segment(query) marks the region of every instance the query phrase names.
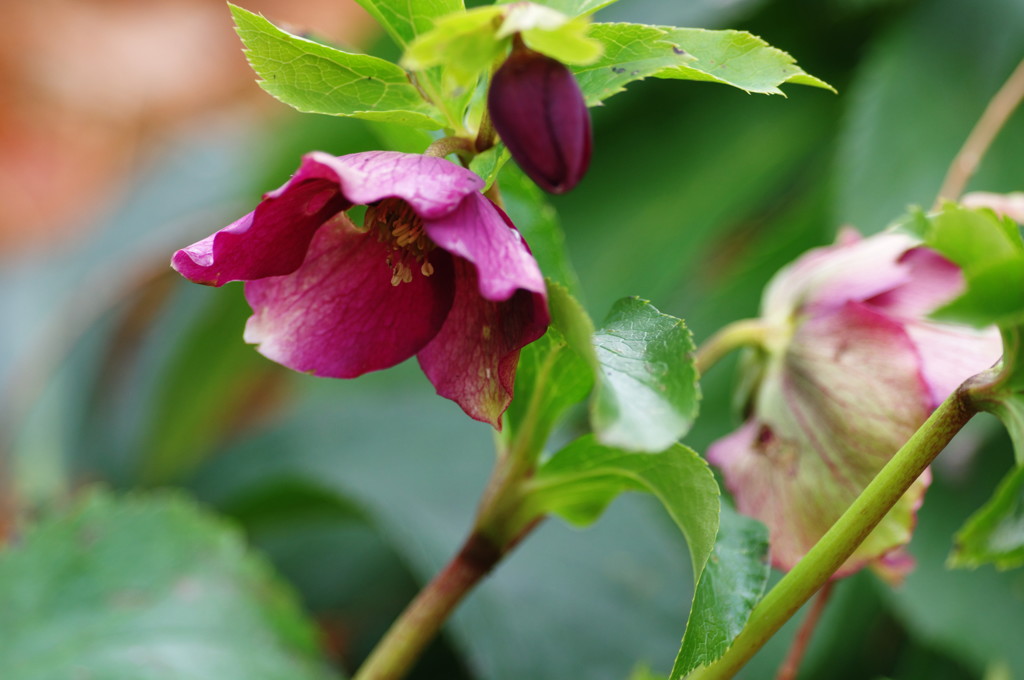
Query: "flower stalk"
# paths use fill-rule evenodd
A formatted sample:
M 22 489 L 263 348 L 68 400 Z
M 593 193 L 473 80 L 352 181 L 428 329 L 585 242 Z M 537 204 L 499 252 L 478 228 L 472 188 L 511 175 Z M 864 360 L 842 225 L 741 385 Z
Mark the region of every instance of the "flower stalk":
M 503 552 L 488 539 L 475 532 L 469 536 L 455 557 L 417 596 L 390 628 L 355 675 L 353 680 L 397 680 L 405 675 L 464 596 L 485 576 L 490 572 L 501 558 Z
M 688 680 L 721 680 L 732 677 L 818 590 L 822 588 L 950 441 L 977 411 L 972 401 L 969 388 L 965 386 L 957 390 L 941 404 L 880 472 L 814 547 L 779 582 L 754 609 L 746 625 L 727 652 L 716 662 L 691 674 Z
M 541 517 L 524 517 L 521 511 L 525 499 L 524 484 L 533 474 L 545 437 L 539 425 L 542 399 L 536 389 L 530 396 L 523 422 L 516 424 L 514 436 L 505 440 L 498 436 L 498 460 L 481 500 L 473 528 L 462 547 L 443 570 L 416 596 L 377 645 L 352 680 L 397 680 L 404 677 L 464 597 L 527 535 L 540 523 Z

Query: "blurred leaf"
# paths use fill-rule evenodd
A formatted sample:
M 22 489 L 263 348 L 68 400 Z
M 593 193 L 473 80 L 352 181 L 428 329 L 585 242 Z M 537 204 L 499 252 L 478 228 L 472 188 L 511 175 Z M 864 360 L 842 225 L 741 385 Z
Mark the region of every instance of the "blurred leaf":
M 314 630 L 301 614 L 292 597 L 262 561 L 248 554 L 236 532 L 199 512 L 191 503 L 170 495 L 132 498 L 118 501 L 104 495 L 93 495 L 70 515 L 46 521 L 29 532 L 22 543 L 0 554 L 0 658 L 5 679 L 96 677 L 131 680 L 182 678 L 226 680 L 232 678 L 333 678 L 319 658 Z
M 579 294 L 579 281 L 566 249 L 565 235 L 560 224 L 558 214 L 548 202 L 544 193 L 515 165 L 505 165 L 501 167 L 500 181 L 501 193 L 505 210 L 527 242 L 545 277 L 559 284 L 575 296 Z M 507 158 L 507 153 L 501 153 L 502 158 Z
M 619 0 L 534 0 L 535 4 L 541 5 L 558 11 L 571 17 L 593 13 L 618 1 Z M 498 4 L 512 4 L 520 0 L 499 0 Z
M 508 150 L 504 145 L 498 144 L 483 152 L 474 156 L 470 163 L 469 168 L 485 181 L 485 190 L 490 188 L 507 161 L 510 157 Z
M 664 520 L 664 513 L 646 496 L 629 494 L 615 502 L 588 532 L 574 531 L 558 522 L 543 523 L 459 608 L 447 626 L 448 637 L 459 647 L 471 676 L 497 680 L 596 680 L 627 676 L 639 658 L 662 667 L 678 647 L 679 615 L 690 595 L 688 558 L 677 530 Z M 389 371 L 364 376 L 355 381 L 331 381 L 296 378 L 309 392 L 291 418 L 232 451 L 211 460 L 195 479 L 202 497 L 228 503 L 246 490 L 280 477 L 308 479 L 356 502 L 423 583 L 441 569 L 464 539 L 488 475 L 492 430 L 464 417 L 456 405 L 438 398 L 413 363 Z M 372 573 L 363 587 L 375 586 Z
M 800 84 L 832 89 L 827 83 L 805 73 L 787 53 L 770 46 L 758 37 L 742 31 L 665 27 L 626 23 L 594 24 L 590 35 L 605 44 L 604 55 L 595 63 L 575 70 L 588 104 L 595 104 L 623 90 L 627 83 L 649 77 L 714 82 L 733 86 L 748 92 L 771 94 L 782 94 L 779 86 L 786 83 Z
M 1024 32 L 1024 4 L 1016 0 L 977 0 L 966 15 L 961 0 L 931 0 L 910 4 L 891 29 L 877 34 L 848 91 L 848 103 L 836 162 L 837 190 L 835 224 L 853 224 L 868 234 L 882 229 L 911 204 L 929 205 L 933 202 L 948 168 L 987 104 L 1023 56 L 1020 37 Z M 1024 116 L 1010 118 L 967 188 L 1003 192 L 1021 190 L 1020 149 L 1024 144 Z M 935 107 L 935 93 L 948 91 L 953 83 L 957 94 Z
M 528 47 L 565 64 L 589 64 L 599 57 L 603 50 L 601 42 L 588 35 L 591 25 L 586 17 L 577 17 L 532 3 L 517 3 L 510 6 L 498 34 L 500 36 L 510 36 L 515 33 L 519 33 Z
M 615 304 L 601 328 L 592 336 L 601 376 L 591 407 L 591 421 L 598 438 L 604 444 L 632 451 L 661 451 L 688 432 L 697 415 L 700 397 L 697 372 L 693 364 L 692 353 L 695 349 L 691 333 L 680 319 L 662 313 L 647 301 L 636 298 L 624 298 Z
M 213 298 L 199 320 L 177 346 L 174 354 L 163 367 L 162 374 L 156 385 L 156 393 L 146 415 L 148 423 L 141 445 L 141 479 L 146 483 L 164 483 L 177 479 L 200 462 L 220 440 L 249 415 L 263 411 L 260 402 L 273 398 L 273 378 L 281 376 L 276 366 L 257 353 L 253 347 L 242 342 L 242 329 L 250 312 L 242 297 L 242 286 L 233 286 Z
M 602 43 L 587 36 L 591 23 L 585 18 L 573 18 L 539 5 L 528 3 L 517 3 L 512 5 L 488 5 L 438 18 L 431 30 L 421 35 L 409 45 L 400 63 L 406 68 L 415 72 L 437 66 L 443 70 L 446 92 L 457 94 L 473 88 L 481 77 L 487 74 L 508 51 L 512 34 L 519 34 L 529 47 L 564 63 L 575 64 L 588 63 L 599 57 Z
M 469 88 L 475 84 L 479 76 L 491 68 L 494 63 L 508 48 L 508 38 L 499 39 L 496 34 L 503 12 L 501 8 L 494 6 L 486 6 L 480 8 L 448 15 L 438 19 L 430 30 L 422 34 L 408 46 L 401 63 L 407 69 L 418 71 L 437 66 L 443 66 L 448 90 L 457 87 Z
M 279 100 L 303 112 L 354 117 L 433 129 L 444 128 L 436 109 L 424 100 L 409 80 L 406 72 L 393 63 L 367 55 L 349 53 L 282 31 L 261 16 L 231 5 L 238 32 L 246 48 L 246 55 L 252 68 L 260 77 L 259 86 Z
M 527 488 L 526 514 L 533 517 L 551 512 L 578 526 L 586 526 L 596 521 L 611 501 L 625 490 L 651 493 L 658 499 L 685 537 L 690 550 L 693 573 L 699 577 L 714 546 L 719 520 L 719 488 L 706 462 L 692 450 L 677 443 L 659 453 L 641 455 L 602 445 L 590 434 L 569 444 L 541 466 Z
M 596 373 L 599 366 L 597 355 L 592 340 L 595 330 L 592 320 L 579 302 L 563 284 L 548 280 L 547 286 L 552 325 L 561 333 L 570 348 L 578 354 L 591 368 Z
M 1024 565 L 1024 466 L 1017 466 L 1003 480 L 990 500 L 972 516 L 957 534 L 955 547 L 948 561 L 950 566 L 962 568 L 975 568 L 984 564 L 993 564 L 1000 569 L 1009 569 Z
M 436 19 L 464 9 L 463 0 L 417 0 L 413 2 L 406 0 L 355 0 L 386 29 L 389 34 L 399 45 L 404 46 L 411 42 L 415 37 L 432 29 Z
M 965 323 L 980 327 L 995 325 L 1006 327 L 1024 322 L 1024 246 L 1018 226 L 1009 218 L 1000 218 L 988 209 L 971 209 L 948 203 L 937 213 L 929 216 L 918 210 L 912 217 L 908 226 L 930 246 L 961 267 L 965 280 L 965 290 L 962 295 L 936 310 L 932 315 L 938 319 Z
M 672 673 L 673 678 L 682 677 L 698 667 L 708 665 L 722 656 L 745 625 L 751 612 L 765 592 L 770 574 L 768 533 L 766 527 L 758 521 L 742 516 L 723 504 L 718 535 L 713 552 L 698 583 L 685 633 Z

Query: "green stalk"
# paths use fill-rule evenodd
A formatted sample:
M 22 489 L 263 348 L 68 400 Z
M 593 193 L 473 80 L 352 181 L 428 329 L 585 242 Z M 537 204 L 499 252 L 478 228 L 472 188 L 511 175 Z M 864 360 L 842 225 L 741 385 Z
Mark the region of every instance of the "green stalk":
M 759 319 L 747 319 L 733 322 L 722 328 L 701 344 L 694 357 L 695 364 L 699 374 L 703 375 L 715 364 L 732 351 L 749 346 L 764 346 L 770 329 Z
M 533 473 L 548 433 L 541 424 L 543 420 L 541 395 L 544 389 L 540 387 L 533 392 L 522 422 L 518 424 L 511 441 L 506 444 L 499 443 L 498 461 L 482 497 L 473 529 L 459 552 L 432 581 L 428 583 L 393 624 L 354 676 L 352 680 L 397 680 L 405 676 L 460 602 L 539 522 L 539 517 L 523 519 L 519 511 L 524 499 L 523 486 Z M 541 371 L 541 382 L 548 378 L 555 358 L 550 356 Z
M 754 609 L 746 625 L 727 652 L 716 662 L 689 675 L 687 680 L 717 680 L 731 678 L 831 577 L 856 549 L 956 434 L 976 412 L 966 389 L 961 387 L 942 403 L 878 474 L 833 526 L 804 557 L 765 597 Z

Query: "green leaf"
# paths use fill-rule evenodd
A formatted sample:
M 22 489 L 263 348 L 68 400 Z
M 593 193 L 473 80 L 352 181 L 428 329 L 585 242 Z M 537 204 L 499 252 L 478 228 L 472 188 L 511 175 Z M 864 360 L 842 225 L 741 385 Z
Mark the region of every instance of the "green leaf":
M 445 127 L 436 109 L 424 100 L 409 81 L 407 72 L 393 63 L 367 55 L 349 53 L 282 31 L 261 16 L 230 4 L 239 35 L 246 47 L 246 55 L 254 71 L 261 77 L 260 86 L 277 99 L 303 112 L 352 117 L 396 123 L 430 129 L 439 129 Z
M 529 47 L 565 63 L 580 64 L 591 62 L 601 54 L 601 43 L 587 36 L 590 24 L 586 18 L 572 18 L 551 9 L 530 2 L 504 6 L 490 5 L 443 17 L 436 22 L 433 29 L 420 36 L 408 46 L 401 63 L 404 67 L 417 72 L 435 66 L 443 68 L 445 91 L 462 93 L 469 90 L 502 59 L 509 49 L 512 35 L 519 33 Z
M 717 82 L 755 93 L 782 94 L 779 86 L 786 83 L 801 84 L 832 89 L 828 84 L 807 74 L 795 64 L 791 56 L 769 45 L 759 38 L 743 31 L 691 29 L 628 23 L 600 23 L 593 26 L 589 35 L 604 44 L 604 55 L 595 63 L 574 69 L 588 104 L 595 104 L 623 90 L 626 84 L 649 77 Z
M 973 568 L 986 564 L 993 564 L 999 569 L 1009 569 L 1024 565 L 1024 466 L 1018 465 L 1005 477 L 990 500 L 972 516 L 957 534 L 955 547 L 948 561 L 950 567 Z
M 683 65 L 666 68 L 654 75 L 660 78 L 706 81 L 730 85 L 751 93 L 783 94 L 779 86 L 787 83 L 811 86 L 836 91 L 829 84 L 803 71 L 789 54 L 769 45 L 762 39 L 744 31 L 728 30 L 710 30 L 694 28 L 667 28 L 668 39 L 679 44 L 687 53 L 695 57 L 695 61 Z
M 692 353 L 695 349 L 691 333 L 680 319 L 662 313 L 648 302 L 635 297 L 621 299 L 613 307 L 603 326 L 593 335 L 593 343 L 600 368 L 600 381 L 591 406 L 591 423 L 601 443 L 634 451 L 658 451 L 667 447 L 687 432 L 697 416 L 700 396 L 697 372 L 693 364 Z
M 548 281 L 548 297 L 552 325 L 559 330 L 569 346 L 597 373 L 599 366 L 598 358 L 592 342 L 592 337 L 595 331 L 593 323 L 589 316 L 577 299 L 573 297 L 564 285 Z
M 496 179 L 498 174 L 509 159 L 510 155 L 507 149 L 504 145 L 499 144 L 477 155 L 471 160 L 469 168 L 484 180 L 485 184 L 485 190 L 490 188 Z
M 447 89 L 470 88 L 482 74 L 489 70 L 495 62 L 508 48 L 508 40 L 497 36 L 503 11 L 500 7 L 488 6 L 446 16 L 438 20 L 430 31 L 426 32 L 409 45 L 402 59 L 402 65 L 407 69 L 418 71 L 437 66 L 443 66 Z
M 500 184 L 505 210 L 529 245 L 545 276 L 564 287 L 568 293 L 574 294 L 580 290 L 579 280 L 567 253 L 565 235 L 560 225 L 557 213 L 547 200 L 546 195 L 513 163 L 501 167 Z
M 618 1 L 619 0 L 534 0 L 535 4 L 541 5 L 558 11 L 571 17 L 591 14 Z M 513 4 L 521 0 L 501 0 L 496 4 Z
M 578 527 L 594 523 L 611 501 L 623 491 L 640 491 L 652 494 L 659 500 L 685 537 L 689 547 L 694 576 L 698 579 L 713 549 L 719 521 L 719 488 L 705 461 L 692 450 L 680 444 L 674 444 L 660 453 L 640 455 L 600 444 L 593 435 L 585 435 L 558 452 L 542 466 L 528 485 L 525 514 L 531 517 L 552 512 Z
M 965 278 L 965 292 L 959 297 L 935 311 L 932 315 L 937 319 L 960 322 L 980 327 L 996 324 L 1005 327 L 1024 323 L 1024 246 L 1019 229 L 1011 219 L 998 217 L 989 209 L 971 209 L 948 203 L 938 212 L 929 216 L 918 210 L 904 226 L 923 239 L 926 244 L 961 267 Z
M 356 0 L 359 4 L 379 22 L 396 42 L 403 47 L 412 42 L 415 37 L 430 30 L 437 19 L 464 9 L 464 3 L 460 0 Z
M 659 27 L 640 24 L 622 23 L 596 23 L 591 27 L 590 36 L 604 45 L 603 55 L 596 62 L 573 69 L 588 105 L 594 105 L 624 90 L 625 84 L 655 75 L 664 69 L 693 61 L 694 57 L 686 53 L 675 43 L 668 39 L 667 31 Z
M 0 554 L 0 652 L 5 680 L 88 677 L 115 680 L 230 679 L 268 678 L 313 680 L 333 677 L 319 656 L 314 627 L 303 617 L 291 592 L 279 583 L 264 562 L 247 553 L 239 533 L 202 513 L 190 502 L 170 494 L 117 500 L 97 493 L 65 517 L 52 518 L 29 531 L 23 541 Z
M 356 381 L 297 381 L 302 399 L 289 413 L 213 460 L 195 478 L 205 499 L 221 504 L 281 478 L 306 480 L 346 497 L 362 508 L 423 584 L 433 577 L 458 549 L 493 464 L 491 429 L 464 417 L 457 406 L 439 398 L 413 361 L 392 370 L 369 374 Z M 664 666 L 667 653 L 679 647 L 680 604 L 692 595 L 689 558 L 677 531 L 651 496 L 628 493 L 613 504 L 593 527 L 583 533 L 556 521 L 541 523 L 528 538 L 528 546 L 505 563 L 457 609 L 445 630 L 447 640 L 457 647 L 469 677 L 544 680 L 626 678 L 639 658 Z M 381 579 L 360 555 L 349 553 L 352 574 L 363 564 L 363 580 L 349 586 L 379 591 Z M 365 612 L 330 598 L 344 608 L 336 609 L 365 631 Z M 337 579 L 324 575 L 332 593 Z
M 516 397 L 507 411 L 510 435 L 514 436 L 521 425 L 532 416 L 533 420 L 528 446 L 530 451 L 540 452 L 554 427 L 569 408 L 585 399 L 593 386 L 594 379 L 592 371 L 578 354 L 569 348 L 565 340 L 555 327 L 550 327 L 545 335 L 522 350 L 517 370 L 515 389 Z
M 602 43 L 587 35 L 591 25 L 588 19 L 581 17 L 571 18 L 564 13 L 533 3 L 517 3 L 509 6 L 505 18 L 498 33 L 498 37 L 509 37 L 518 32 L 529 47 L 566 64 L 587 64 L 597 59 L 602 53 Z
M 720 526 L 713 553 L 696 587 L 690 615 L 680 649 L 671 674 L 671 678 L 681 678 L 698 667 L 708 665 L 722 656 L 745 625 L 753 608 L 761 599 L 767 586 L 770 573 L 768 532 L 763 524 L 739 514 L 727 506 L 723 506 L 720 518 Z

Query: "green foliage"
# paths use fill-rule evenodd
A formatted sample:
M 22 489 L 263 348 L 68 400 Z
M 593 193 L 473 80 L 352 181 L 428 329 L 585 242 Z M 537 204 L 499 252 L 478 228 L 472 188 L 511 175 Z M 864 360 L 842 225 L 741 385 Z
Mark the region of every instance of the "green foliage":
M 987 209 L 971 210 L 948 202 L 936 215 L 916 213 L 910 226 L 929 245 L 960 266 L 964 273 L 965 289 L 961 296 L 937 310 L 933 316 L 980 326 L 999 325 L 1003 339 L 1004 355 L 1000 368 L 987 377 L 983 384 L 972 387 L 973 398 L 979 407 L 995 414 L 1007 428 L 1014 445 L 1017 468 L 1010 473 L 990 500 L 978 510 L 958 533 L 950 564 L 959 567 L 976 567 L 990 562 L 1003 569 L 1024 564 L 1024 507 L 1024 368 L 1020 348 L 1024 325 L 1024 244 L 1019 227 L 1012 220 L 999 218 Z
M 662 313 L 647 301 L 636 298 L 625 298 L 614 305 L 603 325 L 592 337 L 601 376 L 591 407 L 591 422 L 600 441 L 607 445 L 634 451 L 660 451 L 684 435 L 693 424 L 699 408 L 700 392 L 692 355 L 695 348 L 691 334 L 680 319 Z
M 830 85 L 804 72 L 787 53 L 772 47 L 756 36 L 741 31 L 680 28 L 627 23 L 594 24 L 590 35 L 604 44 L 604 55 L 594 63 L 575 69 L 587 102 L 593 105 L 623 90 L 626 84 L 648 77 L 714 82 L 733 86 L 748 92 L 782 95 L 780 84 L 791 83 L 833 89 Z
M 668 38 L 696 58 L 693 62 L 660 70 L 655 76 L 661 78 L 707 81 L 730 85 L 751 93 L 783 94 L 779 86 L 787 83 L 811 86 L 836 91 L 829 84 L 803 71 L 788 53 L 770 46 L 761 38 L 742 31 L 729 30 L 715 31 L 691 28 L 667 28 Z
M 938 319 L 965 323 L 980 327 L 995 325 L 1006 327 L 1024 323 L 1024 246 L 1018 226 L 1009 218 L 1001 219 L 988 209 L 969 209 L 950 203 L 933 216 L 915 212 L 912 228 L 930 246 L 958 265 L 964 272 L 966 288 L 962 295 L 934 312 L 933 316 Z
M 496 34 L 501 22 L 502 11 L 499 7 L 489 6 L 450 15 L 439 19 L 431 30 L 422 35 L 409 45 L 402 59 L 403 66 L 414 71 L 422 70 L 435 66 L 444 65 L 449 89 L 472 87 L 480 75 L 489 69 L 493 64 L 508 48 L 508 40 L 498 40 Z
M 1003 480 L 990 500 L 972 516 L 956 536 L 956 545 L 949 560 L 950 566 L 972 568 L 991 563 L 1000 569 L 1014 568 L 1024 565 L 1024 466 L 1017 465 Z
M 628 451 L 602 445 L 591 435 L 586 435 L 559 451 L 541 467 L 528 485 L 525 515 L 534 516 L 550 512 L 577 526 L 592 524 L 616 496 L 627 490 L 651 493 L 659 500 L 688 541 L 694 577 L 699 578 L 713 549 L 718 528 L 719 491 L 713 475 L 701 457 L 685 446 L 676 443 L 660 453 L 638 455 Z
M 357 0 L 385 29 L 396 43 L 405 46 L 414 40 L 417 36 L 430 30 L 438 18 L 454 13 L 464 8 L 463 0 L 417 0 L 413 2 L 406 0 Z
M 444 74 L 445 92 L 458 93 L 472 89 L 480 78 L 497 66 L 508 51 L 513 34 L 519 34 L 529 47 L 565 63 L 574 64 L 590 63 L 600 55 L 601 43 L 587 36 L 591 24 L 584 18 L 573 18 L 545 7 L 530 3 L 519 3 L 512 5 L 490 5 L 452 14 L 438 19 L 431 30 L 421 35 L 409 45 L 402 60 L 402 65 L 414 72 L 440 66 Z
M 261 78 L 259 85 L 276 98 L 302 112 L 354 117 L 433 129 L 445 127 L 437 110 L 422 98 L 403 69 L 385 60 L 367 55 L 349 53 L 282 31 L 262 17 L 232 5 L 231 9 L 239 35 L 246 47 L 246 54 L 253 69 Z
M 599 440 L 606 445 L 632 451 L 645 452 L 661 451 L 684 435 L 693 424 L 699 407 L 700 391 L 692 354 L 695 348 L 689 331 L 680 319 L 662 313 L 647 301 L 626 297 L 614 305 L 602 328 L 595 330 L 589 316 L 564 288 L 548 286 L 553 325 L 560 330 L 567 343 L 586 363 L 593 373 L 596 386 L 590 408 L 591 425 Z
M 536 0 L 535 3 L 555 10 L 572 17 L 591 14 L 618 1 L 619 0 Z M 520 0 L 499 0 L 498 4 L 510 4 L 518 2 Z
M 509 407 L 508 416 L 512 434 L 525 422 L 531 422 L 530 441 L 527 445 L 530 451 L 540 452 L 555 426 L 569 408 L 586 398 L 593 385 L 594 377 L 586 363 L 576 352 L 569 348 L 565 340 L 556 328 L 550 327 L 544 337 L 522 350 L 516 378 L 516 394 L 520 396 Z
M 319 658 L 314 628 L 301 614 L 290 591 L 281 584 L 262 561 L 247 553 L 238 533 L 201 513 L 192 503 L 171 495 L 119 499 L 96 493 L 66 516 L 52 518 L 31 529 L 22 542 L 0 553 L 0 655 L 5 680 L 37 680 L 41 678 L 98 677 L 112 680 L 268 678 L 322 680 L 334 677 Z
M 713 553 L 697 585 L 686 630 L 672 672 L 672 678 L 680 678 L 698 667 L 708 665 L 722 656 L 742 629 L 755 605 L 759 602 L 767 587 L 770 570 L 768 559 L 769 546 L 767 529 L 763 524 L 739 514 L 724 504 L 720 517 L 720 526 Z

